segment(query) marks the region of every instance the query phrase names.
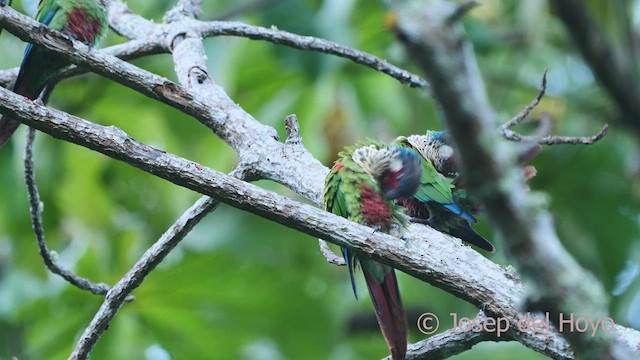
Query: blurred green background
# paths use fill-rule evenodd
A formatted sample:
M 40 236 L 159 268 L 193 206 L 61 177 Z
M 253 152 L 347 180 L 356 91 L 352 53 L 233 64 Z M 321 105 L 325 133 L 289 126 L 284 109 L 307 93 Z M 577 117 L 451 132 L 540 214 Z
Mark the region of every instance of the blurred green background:
M 124 306 L 96 346 L 91 359 L 376 359 L 387 355 L 386 345 L 378 330 L 369 299 L 354 300 L 345 269 L 327 264 L 311 237 L 223 205 L 192 232 L 134 293 L 136 301 Z M 640 206 L 640 167 L 637 134 L 615 121 L 615 108 L 596 82 L 544 0 L 509 1 L 484 0 L 464 22 L 475 49 L 491 100 L 499 115 L 496 125 L 520 111 L 536 94 L 543 71 L 548 67 L 548 94 L 535 112 L 548 111 L 557 118 L 555 133 L 565 135 L 592 135 L 605 123 L 612 124 L 609 136 L 594 146 L 549 146 L 533 162 L 540 172 L 530 186 L 547 194 L 561 240 L 580 263 L 599 277 L 611 295 L 611 313 L 616 323 L 640 328 L 639 236 Z M 306 147 L 327 165 L 343 145 L 368 136 L 388 140 L 400 134 L 420 133 L 443 126 L 434 101 L 421 91 L 405 87 L 389 77 L 343 59 L 240 38 L 223 37 L 205 40 L 210 73 L 246 111 L 284 136 L 283 117 L 294 112 L 299 116 Z M 199 195 L 96 153 L 39 134 L 36 147 L 37 177 L 45 210 L 44 219 L 49 244 L 65 266 L 97 282 L 115 283 Z M 80 291 L 47 272 L 38 255 L 28 215 L 28 206 L 22 175 L 22 158 L 25 131 L 23 127 L 0 153 L 0 279 L 0 359 L 65 359 L 102 302 L 100 297 Z M 134 138 L 226 173 L 235 166 L 236 154 L 195 120 L 121 86 L 92 74 L 61 82 L 50 100 L 50 105 L 101 124 L 118 126 Z M 384 24 L 385 8 L 378 2 L 347 0 L 263 1 L 248 10 L 229 12 L 243 2 L 205 1 L 202 19 L 215 19 L 233 14 L 230 19 L 330 39 L 374 54 L 413 71 L 417 71 Z M 425 338 L 414 326 L 418 314 L 430 311 L 441 318 L 441 330 L 451 327 L 450 313 L 473 317 L 478 309 L 444 292 L 403 274 L 399 281 L 410 317 L 412 343 Z M 540 359 L 545 358 L 517 343 L 484 343 L 453 359 Z M 638 1 L 586 1 L 612 40 L 620 42 L 617 3 L 631 14 L 638 13 Z M 0 70 L 20 65 L 24 44 L 5 31 L 0 38 Z M 139 0 L 128 4 L 135 12 L 159 22 L 174 0 Z M 132 61 L 136 65 L 175 80 L 170 55 L 160 55 Z M 37 1 L 15 0 L 14 8 L 31 15 Z M 298 198 L 284 187 L 263 180 L 259 185 Z M 101 47 L 126 41 L 111 33 Z M 481 220 L 478 230 L 491 239 L 486 218 Z M 500 264 L 508 264 L 499 250 L 489 257 Z

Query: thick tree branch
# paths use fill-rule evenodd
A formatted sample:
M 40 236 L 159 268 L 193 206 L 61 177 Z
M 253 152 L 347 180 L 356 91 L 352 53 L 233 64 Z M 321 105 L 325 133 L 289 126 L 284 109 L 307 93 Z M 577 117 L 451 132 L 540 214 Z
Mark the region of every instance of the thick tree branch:
M 459 354 L 470 349 L 475 345 L 481 342 L 488 341 L 508 341 L 508 338 L 498 338 L 495 334 L 482 331 L 461 331 L 467 326 L 463 325 L 462 326 L 439 334 L 413 344 L 410 344 L 407 349 L 407 360 L 445 359 Z M 482 326 L 485 322 L 486 318 L 481 312 L 477 319 L 478 326 Z M 392 360 L 388 356 L 385 360 Z
M 4 89 L 0 89 L 0 112 L 11 114 L 22 121 L 54 136 L 95 150 L 193 190 L 210 195 L 224 202 L 342 246 L 358 250 L 445 290 L 480 307 L 491 317 L 505 316 L 512 325 L 522 318 L 516 306 L 523 294 L 523 289 L 516 275 L 494 264 L 454 239 L 423 226 L 414 225 L 406 236 L 407 243 L 385 234 L 375 233 L 370 229 L 224 175 L 189 161 L 139 143 L 115 127 L 103 127 L 55 110 L 38 106 Z M 127 37 L 138 38 L 136 44 L 143 49 L 153 49 L 153 53 L 173 51 L 175 66 L 183 88 L 165 79 L 73 42 L 12 11 L 0 8 L 0 24 L 21 37 L 67 55 L 71 61 L 179 109 L 201 121 L 238 151 L 241 159 L 239 176 L 249 178 L 267 178 L 283 183 L 316 203 L 320 203 L 322 183 L 327 170 L 296 141 L 281 143 L 276 139 L 274 130 L 259 123 L 233 102 L 209 76 L 203 63 L 204 55 L 198 40 L 204 36 L 234 35 L 266 40 L 298 48 L 331 53 L 367 63 L 372 68 L 396 74 L 401 79 L 411 79 L 410 73 L 394 71 L 388 64 L 323 40 L 235 23 L 199 22 L 191 19 L 189 10 L 167 25 L 158 25 L 131 14 L 122 13 L 114 19 L 114 11 L 118 12 L 118 5 L 112 8 L 112 26 Z M 126 297 L 183 236 L 178 222 L 136 265 L 109 293 L 101 309 L 87 329 L 73 354 L 74 358 L 85 358 Z M 521 331 L 513 327 L 505 336 L 556 359 L 569 359 L 573 356 L 564 339 L 555 331 L 541 334 Z M 637 344 L 640 337 L 636 331 L 618 327 L 615 332 L 616 338 L 629 344 Z M 185 230 L 193 218 L 201 215 L 184 214 Z M 184 55 L 202 54 L 202 58 L 181 60 Z M 412 83 L 419 86 L 427 84 L 416 77 Z M 470 339 L 463 338 L 458 340 L 463 347 Z M 186 49 L 189 44 L 196 45 L 196 49 Z
M 359 225 L 306 204 L 302 204 L 165 152 L 139 143 L 115 127 L 106 127 L 94 124 L 54 109 L 40 106 L 4 89 L 0 89 L 0 111 L 53 136 L 84 146 L 168 180 L 176 184 L 210 196 L 223 202 L 306 233 L 355 250 L 441 288 L 483 309 L 487 316 L 505 317 L 514 325 L 524 314 L 518 314 L 517 305 L 523 295 L 523 288 L 516 275 L 493 263 L 459 241 L 423 225 L 411 225 L 404 241 Z M 557 332 L 533 333 L 520 331 L 514 326 L 505 335 L 524 344 L 529 347 L 557 359 L 564 359 L 572 357 L 564 340 Z M 120 295 L 116 285 L 112 291 Z
M 482 79 L 471 46 L 464 37 L 461 25 L 443 20 L 455 12 L 455 6 L 445 1 L 398 0 L 394 2 L 398 14 L 397 31 L 401 40 L 429 78 L 434 96 L 440 105 L 457 148 L 463 172 L 485 205 L 490 219 L 501 240 L 501 244 L 531 288 L 527 295 L 533 309 L 547 311 L 556 325 L 561 313 L 600 319 L 607 317 L 606 296 L 600 283 L 578 265 L 562 246 L 555 233 L 550 215 L 523 188 L 520 173 L 513 168 L 513 160 L 503 156 L 510 153 L 509 144 L 499 138 L 494 130 L 495 113 L 489 104 Z M 595 335 L 564 332 L 579 359 L 606 359 L 625 358 L 612 345 L 609 334 L 601 333 Z
M 265 178 L 281 183 L 317 203 L 321 201 L 319 189 L 328 170 L 301 146 L 291 146 L 278 142 L 276 130 L 260 123 L 229 98 L 224 90 L 213 82 L 206 72 L 201 71 L 197 68 L 190 69 L 190 75 L 194 81 L 188 84 L 205 84 L 196 91 L 190 92 L 165 78 L 134 66 L 107 54 L 87 48 L 84 44 L 66 39 L 65 36 L 11 10 L 0 9 L 0 24 L 7 24 L 6 28 L 26 40 L 31 41 L 69 57 L 69 60 L 131 88 L 145 95 L 174 107 L 192 116 L 211 129 L 222 139 L 237 151 L 242 160 L 240 167 L 248 171 L 242 176 L 248 179 Z M 307 172 L 298 172 L 299 168 L 307 168 Z M 280 171 L 272 171 L 276 167 Z
M 621 54 L 607 39 L 601 28 L 589 14 L 583 1 L 579 0 L 550 0 L 558 18 L 564 23 L 574 42 L 577 46 L 598 80 L 610 95 L 616 103 L 622 114 L 622 119 L 627 125 L 640 131 L 640 89 L 637 84 L 639 79 L 635 70 L 636 63 L 631 59 L 624 59 Z

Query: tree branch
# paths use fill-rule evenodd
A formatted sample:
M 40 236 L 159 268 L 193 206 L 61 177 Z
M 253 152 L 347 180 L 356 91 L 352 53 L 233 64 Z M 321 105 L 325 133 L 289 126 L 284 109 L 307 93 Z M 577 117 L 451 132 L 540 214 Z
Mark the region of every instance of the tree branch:
M 509 145 L 496 136 L 493 125 L 495 114 L 489 103 L 471 46 L 464 37 L 461 25 L 444 21 L 454 12 L 456 7 L 447 1 L 398 0 L 393 3 L 398 14 L 397 33 L 418 64 L 428 76 L 433 94 L 441 108 L 455 143 L 463 172 L 486 207 L 490 219 L 509 257 L 524 277 L 531 289 L 527 294 L 533 309 L 547 311 L 556 325 L 561 313 L 602 319 L 607 317 L 606 296 L 600 283 L 589 273 L 582 269 L 560 244 L 552 224 L 551 216 L 537 201 L 523 190 L 522 177 L 512 175 L 521 173 L 514 169 L 513 159 L 509 159 L 502 154 L 511 153 Z M 587 334 L 563 332 L 579 359 L 606 359 L 625 358 L 617 350 L 627 347 L 613 346 L 609 334 L 600 333 L 592 337 Z
M 545 93 L 547 82 L 546 77 L 547 73 L 546 69 L 543 75 L 540 89 L 537 96 L 527 107 L 507 122 L 498 127 L 498 131 L 507 139 L 512 141 L 521 142 L 521 141 L 546 145 L 565 144 L 570 144 L 591 145 L 605 137 L 608 131 L 608 125 L 604 125 L 600 132 L 595 135 L 586 137 L 551 136 L 547 134 L 551 129 L 553 120 L 549 114 L 545 113 L 541 114 L 540 122 L 543 124 L 542 129 L 536 136 L 523 136 L 509 129 L 523 122 L 533 109 L 538 105 Z
M 117 128 L 100 126 L 54 109 L 40 106 L 4 89 L 0 89 L 0 111 L 53 136 L 87 147 L 124 162 L 179 185 L 210 196 L 223 202 L 341 246 L 346 246 L 383 263 L 391 265 L 415 277 L 438 287 L 483 309 L 487 316 L 507 318 L 513 325 L 525 315 L 518 313 L 516 306 L 523 294 L 523 288 L 516 275 L 491 262 L 458 240 L 421 225 L 412 225 L 406 235 L 404 241 L 352 222 L 308 205 L 297 202 L 157 149 L 139 143 Z M 540 334 L 520 331 L 514 326 L 506 335 L 535 350 L 557 359 L 571 358 L 563 338 L 555 331 Z M 117 284 L 112 290 L 116 294 L 121 294 Z
M 301 146 L 291 146 L 278 142 L 276 130 L 260 123 L 229 98 L 223 89 L 214 83 L 205 71 L 199 71 L 205 67 L 192 68 L 189 76 L 195 80 L 188 83 L 192 88 L 200 84 L 199 90 L 190 92 L 165 78 L 146 71 L 107 54 L 89 48 L 84 44 L 67 39 L 64 35 L 14 11 L 0 8 L 0 24 L 6 25 L 7 29 L 25 40 L 32 41 L 48 49 L 68 57 L 71 61 L 118 82 L 147 96 L 176 108 L 193 117 L 212 130 L 237 151 L 242 161 L 240 167 L 248 172 L 242 176 L 248 179 L 265 178 L 278 182 L 286 186 L 317 203 L 321 202 L 320 188 L 328 170 Z M 306 172 L 298 172 L 299 168 L 306 168 Z M 272 171 L 276 167 L 280 171 Z M 276 157 L 272 154 L 282 154 Z
M 489 317 L 505 316 L 512 325 L 523 317 L 516 307 L 525 291 L 515 274 L 491 262 L 457 240 L 424 226 L 412 225 L 404 241 L 324 212 L 222 174 L 187 160 L 137 142 L 115 127 L 103 127 L 53 109 L 40 106 L 8 91 L 0 88 L 0 111 L 51 135 L 92 149 L 180 185 L 301 231 L 359 251 L 441 288 L 483 309 Z M 237 176 L 248 179 L 265 178 L 280 182 L 318 204 L 321 200 L 321 188 L 327 171 L 298 141 L 278 142 L 273 129 L 262 125 L 233 102 L 209 76 L 202 62 L 204 54 L 198 39 L 204 36 L 235 35 L 266 40 L 304 49 L 342 54 L 358 61 L 362 54 L 323 40 L 235 23 L 204 23 L 190 19 L 190 13 L 182 14 L 185 18 L 167 25 L 157 25 L 133 14 L 127 15 L 125 7 L 114 4 L 111 10 L 111 24 L 121 33 L 133 37 L 140 36 L 137 46 L 155 51 L 173 51 L 176 71 L 183 87 L 97 51 L 88 49 L 10 10 L 0 9 L 0 24 L 21 37 L 68 56 L 71 61 L 117 81 L 152 98 L 169 104 L 194 117 L 212 129 L 238 152 L 241 160 Z M 191 208 L 200 207 L 200 211 L 188 211 L 140 260 L 134 267 L 108 294 L 102 307 L 82 336 L 71 358 L 85 358 L 126 297 L 180 240 L 203 213 L 204 198 Z M 557 359 L 570 359 L 573 355 L 565 340 L 554 330 L 543 334 L 521 331 L 514 327 L 504 336 Z M 614 332 L 616 339 L 628 345 L 640 343 L 640 333 L 618 326 Z M 374 69 L 381 65 L 388 72 L 393 72 L 385 62 L 368 59 Z M 195 49 L 186 49 L 188 44 L 196 45 Z M 112 16 L 117 10 L 122 12 L 118 17 Z M 470 339 L 461 339 L 462 346 Z M 188 53 L 192 59 L 182 59 Z M 193 60 L 194 54 L 203 55 Z

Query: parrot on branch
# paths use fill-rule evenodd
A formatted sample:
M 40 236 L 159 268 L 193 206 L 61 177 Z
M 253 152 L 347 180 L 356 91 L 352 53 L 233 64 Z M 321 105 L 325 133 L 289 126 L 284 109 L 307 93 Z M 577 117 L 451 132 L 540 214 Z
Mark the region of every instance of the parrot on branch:
M 419 185 L 421 168 L 419 155 L 413 150 L 393 145 L 387 146 L 371 141 L 344 148 L 339 154 L 339 158 L 335 163 L 326 179 L 324 194 L 325 210 L 355 222 L 373 227 L 377 230 L 397 235 L 404 231 L 408 224 L 402 208 L 394 203 L 394 199 L 413 196 Z M 377 262 L 355 251 L 342 248 L 355 296 L 358 297 L 353 273 L 356 265 L 360 263 L 372 301 L 378 323 L 394 360 L 405 360 L 408 326 L 405 312 L 401 299 L 394 270 L 392 267 Z
M 109 0 L 41 0 L 37 8 L 35 19 L 55 30 L 63 32 L 72 38 L 92 46 L 108 31 L 108 16 L 107 12 Z M 13 91 L 32 100 L 36 100 L 44 89 L 53 78 L 59 74 L 70 64 L 65 58 L 55 53 L 29 43 L 26 49 L 19 73 L 14 86 Z M 6 143 L 18 127 L 21 122 L 4 115 L 0 121 L 0 148 Z
M 396 144 L 416 151 L 422 156 L 422 174 L 419 188 L 413 198 L 399 199 L 400 203 L 407 208 L 407 213 L 415 222 L 423 222 L 439 231 L 444 232 L 487 251 L 494 252 L 494 246 L 471 228 L 470 223 L 478 222 L 473 215 L 479 211 L 480 206 L 477 201 L 468 195 L 467 190 L 457 184 L 460 180 L 455 162 L 453 149 L 448 143 L 446 131 L 427 131 L 427 135 L 412 135 L 408 137 L 401 136 L 394 140 Z
M 467 181 L 459 174 L 459 170 L 451 140 L 446 131 L 434 131 L 428 130 L 425 135 L 412 135 L 408 137 L 400 136 L 394 143 L 417 150 L 422 157 L 422 163 L 423 167 L 421 185 L 414 198 L 400 200 L 407 209 L 407 214 L 412 217 L 414 221 L 426 223 L 436 230 L 450 234 L 487 251 L 494 252 L 494 246 L 472 229 L 469 223 L 476 223 L 475 215 L 481 211 L 483 206 L 474 196 L 467 191 Z M 541 151 L 542 147 L 536 143 L 527 143 L 518 150 L 517 164 L 522 167 L 524 181 L 529 180 L 537 174 L 534 166 L 523 166 L 530 161 Z

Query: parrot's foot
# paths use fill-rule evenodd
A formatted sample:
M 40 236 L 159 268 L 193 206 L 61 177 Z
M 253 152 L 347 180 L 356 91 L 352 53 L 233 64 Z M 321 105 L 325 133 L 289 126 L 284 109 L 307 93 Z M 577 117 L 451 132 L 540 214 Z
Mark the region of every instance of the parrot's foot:
M 411 239 L 410 239 L 404 235 L 403 235 L 399 238 L 404 241 L 405 245 L 405 246 L 409 246 L 411 241 Z
M 426 225 L 430 225 L 430 223 L 429 219 L 420 218 L 414 217 L 410 217 L 410 222 Z
M 64 30 L 62 31 L 61 31 L 69 40 L 74 41 L 78 40 L 78 39 L 74 34 L 69 31 Z
M 375 233 L 381 230 L 382 228 L 381 226 L 377 225 L 378 226 L 374 226 L 373 229 L 374 230 L 373 233 Z

